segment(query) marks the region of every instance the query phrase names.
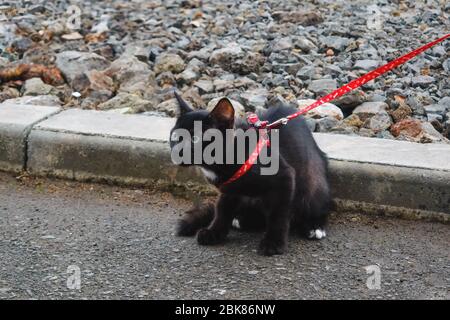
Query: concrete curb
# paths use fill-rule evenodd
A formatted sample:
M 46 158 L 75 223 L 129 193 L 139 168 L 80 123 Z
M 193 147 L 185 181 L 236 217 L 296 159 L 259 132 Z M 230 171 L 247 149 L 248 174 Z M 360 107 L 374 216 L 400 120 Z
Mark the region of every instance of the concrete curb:
M 14 149 L 15 157 L 7 156 L 0 157 L 0 170 L 15 171 L 19 168 L 26 168 L 32 175 L 51 176 L 85 181 L 89 180 L 118 183 L 157 186 L 165 184 L 182 184 L 191 189 L 199 185 L 203 179 L 196 170 L 173 166 L 170 161 L 168 142 L 169 132 L 174 123 L 174 119 L 137 115 L 126 115 L 104 112 L 72 109 L 60 112 L 58 108 L 52 110 L 47 107 L 21 106 L 18 113 L 7 122 L 0 120 L 0 151 L 7 153 Z M 330 159 L 331 179 L 334 196 L 341 199 L 405 210 L 419 210 L 428 212 L 450 213 L 450 145 L 442 144 L 420 144 L 398 141 L 329 134 L 315 134 L 315 139 Z M 4 109 L 11 113 L 14 106 L 2 104 L 0 108 L 0 119 Z M 26 145 L 16 149 L 10 141 L 20 141 Z M 37 119 L 31 119 L 30 113 L 41 114 Z M 23 128 L 20 130 L 10 130 L 11 125 Z M 27 117 L 28 122 L 22 125 L 23 117 Z
M 4 104 L 0 104 L 0 170 L 18 172 L 26 169 L 27 157 L 26 159 L 28 145 L 27 140 L 29 133 L 34 125 L 61 111 L 59 107 L 31 107 L 27 105 Z

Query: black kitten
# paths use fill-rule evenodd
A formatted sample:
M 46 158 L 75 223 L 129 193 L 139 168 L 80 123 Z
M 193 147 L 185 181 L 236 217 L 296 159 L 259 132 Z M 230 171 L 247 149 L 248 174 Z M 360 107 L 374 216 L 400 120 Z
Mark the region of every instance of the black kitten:
M 177 234 L 181 236 L 191 236 L 197 234 L 198 243 L 202 245 L 212 245 L 221 243 L 225 240 L 231 225 L 247 230 L 265 229 L 265 234 L 259 246 L 259 253 L 266 255 L 282 254 L 286 250 L 289 230 L 294 230 L 310 239 L 320 239 L 326 236 L 324 229 L 330 208 L 331 200 L 329 185 L 327 180 L 328 164 L 325 155 L 317 146 L 303 118 L 298 117 L 279 129 L 279 171 L 273 175 L 260 175 L 261 164 L 257 163 L 239 179 L 227 185 L 221 185 L 226 181 L 240 168 L 242 164 L 199 164 L 209 182 L 220 188 L 220 197 L 215 205 L 198 206 L 188 211 L 185 217 L 179 222 Z M 222 98 L 211 112 L 200 110 L 194 111 L 175 92 L 180 108 L 180 115 L 171 133 L 171 149 L 180 141 L 173 134 L 174 130 L 182 128 L 192 133 L 195 121 L 201 121 L 203 132 L 210 128 L 218 129 L 223 132 L 228 129 L 250 129 L 244 120 L 235 119 L 234 108 L 228 99 Z M 295 108 L 284 106 L 274 106 L 259 115 L 260 119 L 272 122 L 295 112 Z M 193 151 L 196 139 L 191 140 Z M 208 144 L 203 142 L 202 149 Z M 224 144 L 224 148 L 230 147 Z

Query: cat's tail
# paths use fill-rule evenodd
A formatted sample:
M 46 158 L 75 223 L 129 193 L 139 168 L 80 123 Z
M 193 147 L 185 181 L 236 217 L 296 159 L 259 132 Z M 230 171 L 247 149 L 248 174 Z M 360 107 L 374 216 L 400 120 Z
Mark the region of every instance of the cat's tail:
M 209 203 L 207 204 L 197 205 L 192 208 L 186 212 L 183 218 L 178 221 L 176 232 L 177 236 L 194 236 L 199 229 L 207 227 L 212 221 L 214 217 L 214 212 L 215 208 L 213 203 Z

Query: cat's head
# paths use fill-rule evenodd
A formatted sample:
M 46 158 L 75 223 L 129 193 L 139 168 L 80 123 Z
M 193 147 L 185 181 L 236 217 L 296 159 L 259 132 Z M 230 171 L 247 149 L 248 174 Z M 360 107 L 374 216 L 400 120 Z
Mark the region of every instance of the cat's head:
M 211 111 L 201 110 L 195 110 L 188 105 L 175 91 L 174 94 L 178 102 L 179 110 L 179 115 L 175 124 L 170 133 L 170 145 L 172 152 L 172 159 L 176 164 L 183 165 L 192 165 L 194 158 L 194 150 L 201 150 L 201 153 L 212 141 L 204 141 L 203 137 L 205 132 L 210 129 L 216 129 L 216 132 L 220 131 L 225 141 L 226 129 L 234 129 L 235 111 L 229 99 L 225 98 L 220 99 L 216 105 Z M 174 154 L 186 159 L 190 158 L 192 161 L 189 163 L 174 160 Z M 183 152 L 190 152 L 190 157 L 183 153 Z M 201 163 L 196 162 L 195 164 L 203 164 L 203 159 Z

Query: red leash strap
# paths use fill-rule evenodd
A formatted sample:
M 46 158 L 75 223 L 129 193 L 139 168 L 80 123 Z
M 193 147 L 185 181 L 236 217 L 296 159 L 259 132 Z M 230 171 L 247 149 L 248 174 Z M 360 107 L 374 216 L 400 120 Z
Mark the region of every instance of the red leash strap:
M 254 150 L 246 161 L 239 169 L 239 170 L 234 173 L 233 176 L 223 183 L 222 182 L 221 186 L 224 186 L 233 182 L 238 179 L 246 173 L 253 165 L 256 161 L 261 151 L 266 145 L 270 145 L 270 141 L 267 132 L 267 130 L 263 129 L 259 129 L 260 137 L 256 146 Z
M 450 33 L 417 49 L 398 58 L 370 72 L 359 78 L 352 81 L 318 100 L 312 104 L 304 108 L 293 114 L 269 124 L 266 123 L 264 127 L 269 129 L 276 128 L 301 115 L 323 104 L 331 101 L 357 88 L 374 79 L 395 68 L 420 54 L 435 45 L 450 37 Z
M 353 90 L 378 77 L 404 63 L 420 54 L 426 50 L 450 37 L 450 33 L 417 49 L 398 58 L 374 70 L 369 72 L 361 77 L 352 81 L 318 100 L 312 104 L 304 108 L 293 114 L 275 121 L 269 124 L 268 121 L 261 121 L 255 113 L 251 113 L 247 114 L 247 120 L 249 124 L 255 128 L 260 129 L 260 138 L 256 147 L 247 160 L 233 176 L 222 184 L 221 186 L 226 185 L 238 179 L 246 173 L 252 167 L 263 147 L 269 143 L 269 139 L 266 130 L 262 132 L 261 129 L 272 129 L 277 128 L 288 123 L 288 121 L 293 119 L 323 104 L 331 101 Z

